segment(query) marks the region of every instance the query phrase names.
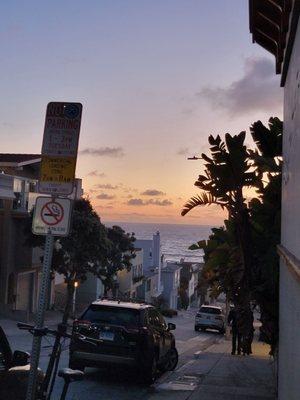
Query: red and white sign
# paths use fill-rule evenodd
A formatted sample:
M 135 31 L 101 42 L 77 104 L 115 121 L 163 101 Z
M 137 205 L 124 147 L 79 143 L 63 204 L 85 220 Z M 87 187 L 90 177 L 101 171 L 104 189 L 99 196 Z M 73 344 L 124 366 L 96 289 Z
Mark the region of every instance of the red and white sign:
M 37 197 L 36 202 L 32 226 L 32 230 L 34 234 L 41 235 L 45 235 L 50 232 L 55 236 L 64 236 L 68 235 L 69 231 L 71 208 L 71 200 L 66 198 L 55 198 L 54 200 L 50 197 Z

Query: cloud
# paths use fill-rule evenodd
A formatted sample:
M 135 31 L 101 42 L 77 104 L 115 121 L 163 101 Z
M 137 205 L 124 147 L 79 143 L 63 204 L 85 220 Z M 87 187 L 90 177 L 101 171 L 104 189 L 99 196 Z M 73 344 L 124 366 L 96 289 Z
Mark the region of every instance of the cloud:
M 214 108 L 223 109 L 228 112 L 231 116 L 237 114 L 245 114 L 249 112 L 258 111 L 276 112 L 282 110 L 282 91 L 279 86 L 278 79 L 275 75 L 273 62 L 267 58 L 247 58 L 245 64 L 245 72 L 243 77 L 238 80 L 233 82 L 227 87 L 217 87 L 209 86 L 205 87 L 196 95 L 207 100 Z
M 114 186 L 110 184 L 97 184 L 93 186 L 97 189 L 104 189 L 113 190 L 118 189 L 118 186 Z
M 103 173 L 98 172 L 97 170 L 94 170 L 90 172 L 85 176 L 97 177 L 102 178 L 103 178 L 107 176 Z
M 189 148 L 185 147 L 186 148 L 181 148 L 177 151 L 177 155 L 183 155 L 185 156 L 190 154 L 190 152 Z
M 93 148 L 87 148 L 81 151 L 80 152 L 81 155 L 88 155 L 100 157 L 104 156 L 116 158 L 122 157 L 124 156 L 124 152 L 122 147 L 102 147 L 97 149 Z
M 150 199 L 152 200 L 149 200 L 148 204 L 156 205 L 161 206 L 169 206 L 173 204 L 172 201 L 166 199 L 162 200 L 156 200 Z
M 107 200 L 110 200 L 114 198 L 115 198 L 115 196 L 104 193 L 102 193 L 96 196 L 97 199 Z
M 146 205 L 145 202 L 141 199 L 137 198 L 133 198 L 129 200 L 128 199 L 127 205 L 134 206 L 142 206 Z
M 150 196 L 162 196 L 166 194 L 166 193 L 163 192 L 155 189 L 149 189 L 141 193 L 141 195 Z
M 134 206 L 143 206 L 150 205 L 165 206 L 169 206 L 173 204 L 170 200 L 165 199 L 163 200 L 153 199 L 145 200 L 138 198 L 134 198 L 129 200 L 128 199 L 127 205 Z

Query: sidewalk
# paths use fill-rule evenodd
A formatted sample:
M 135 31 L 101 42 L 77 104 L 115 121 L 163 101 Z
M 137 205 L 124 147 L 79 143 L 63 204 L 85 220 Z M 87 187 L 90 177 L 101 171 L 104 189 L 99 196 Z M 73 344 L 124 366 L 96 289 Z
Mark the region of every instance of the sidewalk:
M 195 354 L 195 359 L 176 370 L 166 381 L 158 385 L 156 392 L 150 400 L 158 400 L 168 398 L 183 400 L 197 400 L 201 399 L 210 400 L 276 400 L 275 382 L 273 370 L 273 361 L 268 354 L 269 350 L 269 346 L 260 342 L 255 341 L 253 344 L 253 354 L 250 356 L 233 356 L 230 354 L 231 350 L 231 344 L 230 340 L 221 340 L 220 342 L 210 347 L 205 351 Z

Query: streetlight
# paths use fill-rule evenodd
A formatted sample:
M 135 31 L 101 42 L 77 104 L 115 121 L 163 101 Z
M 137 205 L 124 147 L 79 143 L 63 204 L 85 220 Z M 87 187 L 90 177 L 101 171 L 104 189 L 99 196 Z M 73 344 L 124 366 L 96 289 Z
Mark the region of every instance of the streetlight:
M 73 318 L 75 318 L 75 314 L 76 298 L 76 293 L 78 285 L 79 284 L 78 281 L 75 281 L 74 284 L 73 300 L 72 303 L 72 312 Z

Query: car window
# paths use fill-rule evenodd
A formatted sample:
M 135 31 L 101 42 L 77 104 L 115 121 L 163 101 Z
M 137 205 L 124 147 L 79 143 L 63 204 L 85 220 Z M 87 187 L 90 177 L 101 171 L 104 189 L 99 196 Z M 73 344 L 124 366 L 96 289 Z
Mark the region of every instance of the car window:
M 211 307 L 203 306 L 202 306 L 199 311 L 205 313 L 213 314 L 218 315 L 222 314 L 222 311 L 220 309 Z
M 89 321 L 93 323 L 105 323 L 114 325 L 131 326 L 138 326 L 140 323 L 140 313 L 138 310 L 119 307 L 100 306 L 96 305 L 91 305 L 86 312 L 82 315 L 81 319 Z
M 163 318 L 159 312 L 155 309 L 154 308 L 148 310 L 148 318 L 150 325 L 162 328 L 166 328 L 166 324 Z

